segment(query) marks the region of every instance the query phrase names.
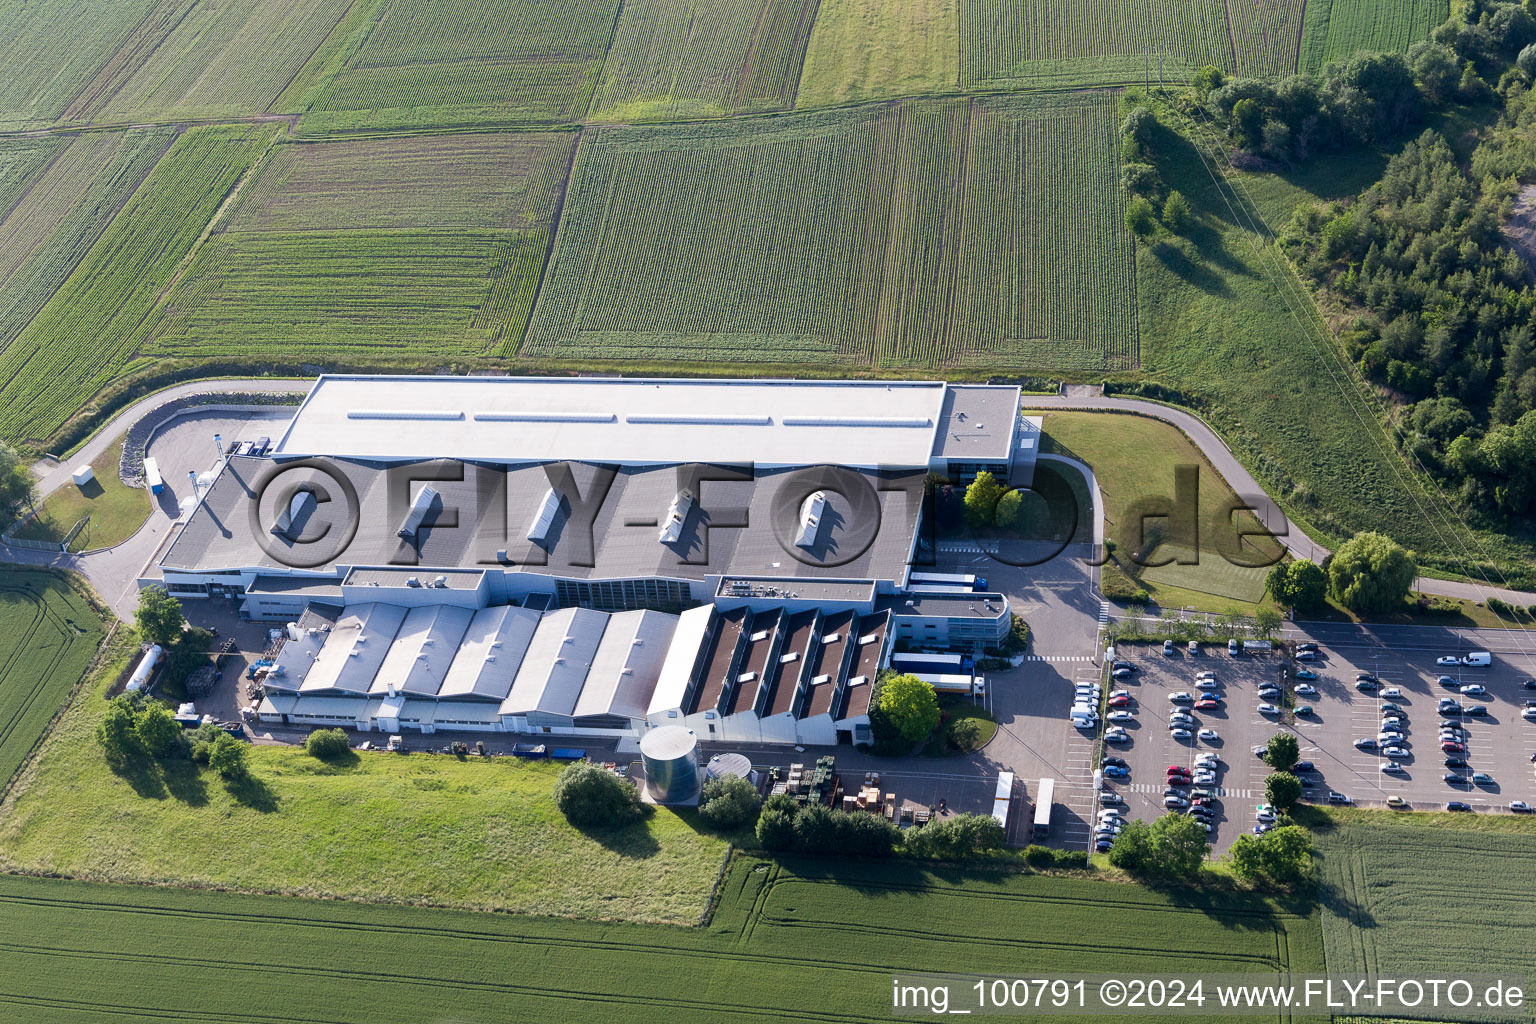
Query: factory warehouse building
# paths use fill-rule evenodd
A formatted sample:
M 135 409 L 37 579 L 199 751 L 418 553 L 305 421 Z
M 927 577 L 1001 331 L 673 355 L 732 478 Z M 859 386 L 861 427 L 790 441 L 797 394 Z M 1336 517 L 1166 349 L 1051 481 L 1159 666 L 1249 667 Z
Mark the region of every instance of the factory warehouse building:
M 979 651 L 1004 641 L 1011 619 L 1003 596 L 927 586 L 909 596 L 908 576 L 926 551 L 923 483 L 930 471 L 964 481 L 982 470 L 1021 485 L 1032 478 L 1040 421 L 1020 416 L 1018 387 L 901 382 L 326 376 L 319 378 L 282 436 L 262 456 L 226 456 L 141 583 L 162 583 L 174 597 L 236 600 L 244 616 L 283 624 L 287 639 L 264 679 L 263 720 L 384 730 L 476 729 L 539 734 L 634 735 L 661 724 L 691 727 L 704 739 L 823 744 L 866 741 L 871 688 L 896 639 Z

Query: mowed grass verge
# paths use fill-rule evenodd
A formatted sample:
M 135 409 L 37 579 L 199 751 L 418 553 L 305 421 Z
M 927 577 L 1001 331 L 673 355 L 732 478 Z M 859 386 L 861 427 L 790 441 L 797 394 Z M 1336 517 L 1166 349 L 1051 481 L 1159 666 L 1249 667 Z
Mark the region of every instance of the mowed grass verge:
M 1532 880 L 1536 878 L 1536 825 L 1520 816 L 1434 813 L 1359 812 L 1332 814 L 1333 827 L 1321 830 L 1318 839 L 1324 908 L 1323 929 L 1329 972 L 1431 977 L 1449 967 L 1525 978 L 1531 967 L 1531 935 L 1536 925 L 1536 904 L 1530 897 Z
M 132 536 L 146 521 L 151 511 L 150 500 L 146 489 L 124 485 L 119 474 L 124 438 L 120 438 L 90 464 L 95 474 L 94 480 L 83 487 L 68 482 L 43 500 L 36 516 L 14 532 L 21 538 L 61 541 L 82 517 L 89 515 L 91 520 L 71 544 L 75 551 L 110 547 Z
M 107 886 L 34 878 L 0 878 L 8 935 L 0 950 L 0 971 L 8 980 L 2 1004 L 30 1017 L 68 1024 L 99 1019 L 99 1006 L 109 1004 L 118 1020 L 250 1020 L 253 1006 L 267 1019 L 401 1023 L 446 1019 L 467 1023 L 665 1019 L 678 1022 L 793 1020 L 843 1022 L 889 1020 L 893 973 L 988 972 L 1012 977 L 1099 971 L 1128 975 L 1217 971 L 1321 971 L 1321 941 L 1316 913 L 1248 896 L 1177 891 L 1165 894 L 1126 884 L 955 868 L 932 870 L 906 864 L 841 865 L 834 861 L 780 865 L 742 856 L 725 877 L 717 911 L 707 928 L 571 921 L 222 893 Z
M 1043 421 L 1048 450 L 1078 458 L 1092 467 L 1105 503 L 1105 538 L 1116 542 L 1115 564 L 1134 571 L 1157 603 L 1169 608 L 1192 604 L 1216 612 L 1237 605 L 1255 605 L 1263 600 L 1265 570 L 1283 551 L 1274 538 L 1248 538 L 1239 545 L 1234 526 L 1225 517 L 1235 494 L 1188 438 L 1172 425 L 1143 416 L 1088 412 L 1050 412 Z M 1150 509 L 1139 504 L 1149 499 L 1175 499 L 1176 470 L 1184 466 L 1195 467 L 1198 483 L 1197 521 L 1199 530 L 1199 548 L 1165 542 L 1141 553 L 1144 563 L 1174 558 L 1174 564 L 1139 569 L 1129 557 L 1139 539 L 1137 523 Z M 1166 534 L 1165 520 L 1146 518 L 1141 528 L 1150 540 Z M 1252 517 L 1244 516 L 1244 531 L 1258 528 Z M 1178 565 L 1177 560 L 1194 558 L 1198 564 Z M 1192 592 L 1206 597 L 1190 599 Z
M 6 786 L 72 689 L 81 680 L 105 634 L 101 616 L 84 597 L 53 572 L 15 567 L 0 571 L 0 787 Z
M 550 762 L 368 752 L 328 765 L 293 747 L 257 746 L 251 754 L 251 782 L 232 787 L 189 760 L 146 762 L 118 773 L 108 767 L 94 735 L 108 685 L 134 652 L 132 648 L 77 698 L 0 810 L 0 865 L 9 870 L 63 875 L 93 880 L 163 884 L 573 916 L 696 923 L 703 913 L 728 844 L 667 809 L 619 831 L 584 833 L 569 825 L 554 807 L 551 790 L 561 766 Z

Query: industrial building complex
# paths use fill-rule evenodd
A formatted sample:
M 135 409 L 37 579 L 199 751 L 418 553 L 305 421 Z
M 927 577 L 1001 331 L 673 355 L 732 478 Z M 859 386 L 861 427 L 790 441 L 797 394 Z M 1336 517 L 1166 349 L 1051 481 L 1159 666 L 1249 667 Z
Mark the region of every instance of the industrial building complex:
M 257 456 L 227 452 L 157 556 L 152 581 L 178 597 L 237 600 L 245 617 L 283 624 L 285 640 L 264 678 L 262 720 L 382 730 L 473 730 L 603 736 L 642 735 L 648 728 L 676 724 L 721 741 L 817 744 L 866 741 L 872 685 L 895 645 L 974 651 L 1001 644 L 1011 626 L 1007 600 L 969 585 L 920 585 L 909 576 L 933 551 L 925 539 L 924 480 L 931 471 L 962 481 L 983 470 L 1020 485 L 1031 481 L 1040 421 L 1020 416 L 1018 387 L 930 382 L 860 382 L 328 376 L 319 379 L 282 436 Z

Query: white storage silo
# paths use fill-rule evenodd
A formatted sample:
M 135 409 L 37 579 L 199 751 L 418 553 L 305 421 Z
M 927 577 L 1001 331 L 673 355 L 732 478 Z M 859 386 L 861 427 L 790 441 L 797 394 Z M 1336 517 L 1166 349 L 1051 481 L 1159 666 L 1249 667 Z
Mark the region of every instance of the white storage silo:
M 697 737 L 693 731 L 679 726 L 663 726 L 650 731 L 641 738 L 640 749 L 646 776 L 648 794 L 658 803 L 681 803 L 693 800 L 700 792 L 697 761 L 698 751 Z
M 748 757 L 739 753 L 728 753 L 712 756 L 706 766 L 706 779 L 711 780 L 731 776 L 742 778 L 756 784 L 757 776 Z

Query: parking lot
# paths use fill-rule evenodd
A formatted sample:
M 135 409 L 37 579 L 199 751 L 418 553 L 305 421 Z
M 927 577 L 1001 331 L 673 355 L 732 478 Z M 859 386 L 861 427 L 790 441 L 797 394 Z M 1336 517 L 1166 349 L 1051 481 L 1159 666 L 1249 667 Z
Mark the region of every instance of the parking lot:
M 1490 667 L 1437 667 L 1435 650 L 1398 650 L 1383 646 L 1322 647 L 1310 668 L 1318 673 L 1316 698 L 1297 697 L 1316 711 L 1310 716 L 1285 716 L 1299 738 L 1302 758 L 1314 762 L 1322 788 L 1342 791 L 1359 805 L 1384 806 L 1395 795 L 1417 810 L 1443 810 L 1448 801 L 1461 800 L 1482 811 L 1506 810 L 1512 801 L 1536 802 L 1531 755 L 1536 749 L 1536 723 L 1520 716 L 1525 700 L 1536 699 L 1536 692 L 1521 685 L 1531 675 L 1522 657 L 1496 654 Z M 1385 703 L 1401 707 L 1402 754 L 1390 758 L 1402 766 L 1399 774 L 1384 774 L 1380 767 L 1386 758 L 1380 749 L 1358 749 L 1355 741 L 1379 736 Z M 1436 709 L 1441 698 L 1451 698 L 1463 706 L 1484 705 L 1486 716 L 1442 715 Z M 1466 751 L 1441 751 L 1441 723 L 1464 730 L 1457 734 Z M 1449 772 L 1468 778 L 1474 773 L 1488 773 L 1492 783 L 1448 785 L 1443 776 Z M 1356 689 L 1356 676 L 1362 672 L 1376 674 L 1381 686 L 1371 692 Z M 1487 694 L 1461 695 L 1461 686 L 1483 685 Z M 1464 758 L 1466 766 L 1447 767 L 1446 756 Z M 1438 653 L 1458 653 L 1453 644 Z
M 1265 743 L 1280 728 L 1278 716 L 1259 713 L 1259 685 L 1279 681 L 1286 662 L 1281 653 L 1229 656 L 1223 644 L 1203 644 L 1195 655 L 1179 644 L 1172 656 L 1164 656 L 1160 645 L 1122 645 L 1115 654 L 1136 668 L 1128 677 L 1113 680 L 1110 689 L 1127 691 L 1131 702 L 1123 709 L 1134 714 L 1129 721 L 1107 721 L 1107 727 L 1123 726 L 1129 742 L 1105 744 L 1106 755 L 1124 758 L 1130 770 L 1129 779 L 1105 779 L 1105 788 L 1120 795 L 1126 817 L 1151 821 L 1165 812 L 1165 770 L 1170 764 L 1191 767 L 1198 754 L 1215 753 L 1220 759 L 1211 788 L 1216 796 L 1210 840 L 1216 852 L 1223 853 L 1237 836 L 1253 828 L 1256 805 L 1264 801 L 1264 779 L 1270 769 L 1252 754 L 1252 747 Z M 1192 701 L 1174 703 L 1169 695 L 1182 692 L 1199 699 L 1196 676 L 1205 669 L 1214 672 L 1217 684 L 1210 692 L 1220 700 L 1219 707 L 1195 710 Z M 1171 735 L 1170 716 L 1180 708 L 1195 719 L 1188 738 L 1176 739 Z M 1199 738 L 1200 729 L 1215 730 L 1216 738 Z

